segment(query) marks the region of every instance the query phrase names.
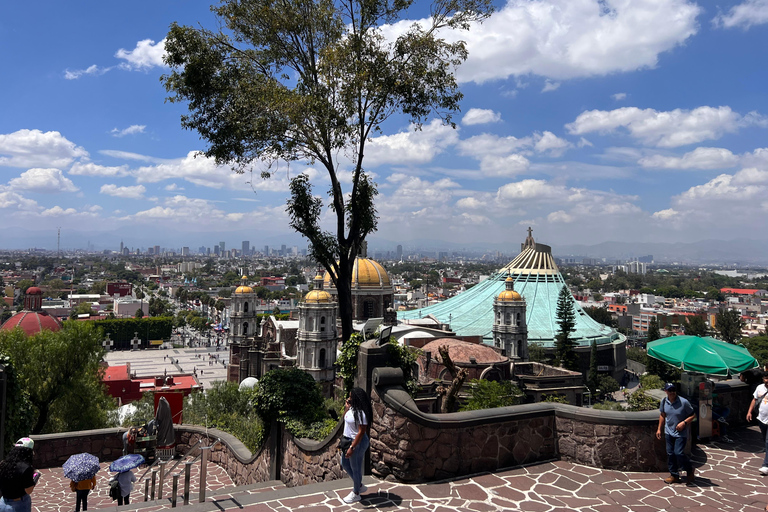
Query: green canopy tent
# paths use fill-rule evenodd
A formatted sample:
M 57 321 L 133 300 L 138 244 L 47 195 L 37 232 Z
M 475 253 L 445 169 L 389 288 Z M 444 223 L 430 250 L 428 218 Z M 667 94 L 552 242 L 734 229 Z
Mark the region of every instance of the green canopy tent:
M 736 374 L 759 366 L 758 362 L 745 347 L 728 343 L 711 337 L 685 336 L 674 336 L 647 343 L 647 355 L 688 372 L 695 372 L 712 375 L 720 375 L 724 376 Z

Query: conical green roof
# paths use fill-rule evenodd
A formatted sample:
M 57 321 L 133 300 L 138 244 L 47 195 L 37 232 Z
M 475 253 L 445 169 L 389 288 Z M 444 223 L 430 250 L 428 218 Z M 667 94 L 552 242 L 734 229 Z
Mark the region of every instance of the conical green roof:
M 553 347 L 557 330 L 556 308 L 558 296 L 565 282 L 555 263 L 549 246 L 535 243 L 530 233 L 523 245 L 521 253 L 497 273 L 466 291 L 447 300 L 425 308 L 397 313 L 399 320 L 417 319 L 431 314 L 441 322 L 449 324 L 451 329 L 459 335 L 482 336 L 486 342 L 492 343 L 493 309 L 494 300 L 505 288 L 505 280 L 510 275 L 514 280 L 514 289 L 522 295 L 526 302 L 526 317 L 529 343 L 539 343 L 546 347 Z M 611 328 L 597 322 L 584 312 L 577 302 L 573 304 L 576 310 L 574 339 L 580 346 L 589 346 L 594 339 L 598 345 L 621 340 L 623 336 Z

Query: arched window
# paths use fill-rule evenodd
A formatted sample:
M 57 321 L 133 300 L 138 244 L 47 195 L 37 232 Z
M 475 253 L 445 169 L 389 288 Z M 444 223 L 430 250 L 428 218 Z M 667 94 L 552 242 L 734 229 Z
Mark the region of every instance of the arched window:
M 512 314 L 508 313 L 506 315 L 506 320 L 505 325 L 511 325 L 511 315 Z
M 243 307 L 243 311 L 246 312 L 248 312 L 248 302 L 245 302 Z
M 243 333 L 242 331 L 243 336 L 249 335 L 248 334 L 248 324 L 249 323 L 245 322 L 243 324 Z
M 307 320 L 307 330 L 310 331 L 314 330 L 314 319 L 313 317 L 309 317 Z
M 320 368 L 325 368 L 326 366 L 326 351 L 324 348 L 319 350 L 318 367 Z
M 321 316 L 320 319 L 320 323 L 321 325 L 325 325 L 325 316 Z
M 521 320 L 520 313 L 517 313 L 516 318 L 517 327 L 521 325 Z

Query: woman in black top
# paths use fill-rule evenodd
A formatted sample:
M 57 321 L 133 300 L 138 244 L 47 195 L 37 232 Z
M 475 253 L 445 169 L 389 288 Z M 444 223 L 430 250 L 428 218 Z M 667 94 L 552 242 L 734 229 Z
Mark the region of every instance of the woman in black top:
M 0 499 L 0 512 L 31 512 L 31 494 L 36 484 L 36 473 L 32 465 L 33 449 L 25 446 L 16 445 L 11 450 L 6 458 L 0 464 L 0 491 L 3 495 Z

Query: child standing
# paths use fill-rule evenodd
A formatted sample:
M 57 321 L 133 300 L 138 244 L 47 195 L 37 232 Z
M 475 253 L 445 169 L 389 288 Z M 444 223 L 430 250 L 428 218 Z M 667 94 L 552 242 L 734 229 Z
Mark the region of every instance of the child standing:
M 90 479 L 79 481 L 78 482 L 72 481 L 70 483 L 70 489 L 76 493 L 76 507 L 75 512 L 80 512 L 82 503 L 82 510 L 83 512 L 87 511 L 87 498 L 90 491 L 95 488 L 96 482 L 95 476 Z
M 133 488 L 133 484 L 136 480 L 134 473 L 130 470 L 129 470 L 118 473 L 117 478 L 120 490 L 120 494 L 118 497 L 118 506 L 125 504 L 129 504 L 129 495 Z

